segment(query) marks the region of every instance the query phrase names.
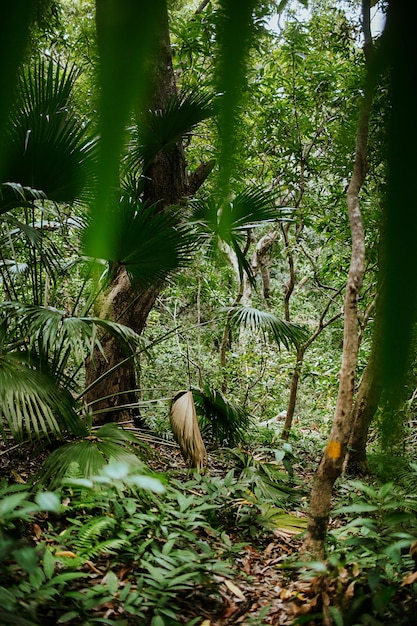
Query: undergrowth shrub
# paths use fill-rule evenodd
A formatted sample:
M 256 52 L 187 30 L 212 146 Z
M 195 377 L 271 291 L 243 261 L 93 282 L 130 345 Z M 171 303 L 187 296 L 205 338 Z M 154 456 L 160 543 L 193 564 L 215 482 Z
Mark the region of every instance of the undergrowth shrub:
M 390 482 L 381 485 L 352 480 L 341 484 L 339 491 L 339 507 L 332 512 L 336 518 L 333 529 L 329 532 L 327 550 L 328 556 L 325 562 L 298 562 L 302 575 L 312 581 L 312 586 L 320 598 L 316 606 L 321 607 L 323 614 L 316 616 L 319 621 L 310 623 L 322 623 L 322 619 L 337 626 L 356 626 L 363 625 L 382 626 L 387 624 L 406 625 L 414 623 L 417 598 L 417 575 L 414 571 L 415 565 L 409 551 L 417 537 L 417 497 L 415 493 L 410 495 L 396 483 Z M 309 614 L 309 621 L 315 616 Z
M 77 469 L 73 464 L 60 493 L 62 504 L 56 494 L 48 495 L 54 504 L 45 514 L 29 492 L 13 487 L 10 494 L 5 487 L 0 508 L 0 550 L 3 557 L 0 573 L 0 603 L 5 609 L 4 623 L 27 625 L 67 624 L 131 624 L 159 626 L 177 626 L 182 602 L 190 602 L 194 592 L 204 584 L 204 590 L 216 588 L 215 575 L 231 576 L 232 572 L 225 561 L 234 548 L 210 527 L 206 514 L 216 506 L 209 497 L 186 493 L 146 470 L 141 475 L 124 463 L 110 463 L 99 474 L 88 479 L 77 477 Z M 45 496 L 38 494 L 36 498 L 45 504 Z M 32 524 L 25 535 L 23 525 Z

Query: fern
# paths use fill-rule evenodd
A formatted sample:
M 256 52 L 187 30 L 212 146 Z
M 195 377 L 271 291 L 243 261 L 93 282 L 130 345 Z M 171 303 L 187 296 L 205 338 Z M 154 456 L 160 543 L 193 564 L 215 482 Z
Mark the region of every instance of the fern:
M 100 516 L 102 517 L 94 518 L 81 528 L 76 539 L 74 541 L 74 546 L 83 553 L 91 549 L 91 544 L 104 535 L 108 531 L 114 528 L 116 522 L 114 518 L 107 516 Z
M 119 538 L 112 538 L 103 541 L 93 546 L 89 546 L 88 551 L 84 551 L 83 554 L 87 559 L 91 559 L 98 556 L 108 554 L 116 554 L 120 549 L 128 544 L 127 540 Z

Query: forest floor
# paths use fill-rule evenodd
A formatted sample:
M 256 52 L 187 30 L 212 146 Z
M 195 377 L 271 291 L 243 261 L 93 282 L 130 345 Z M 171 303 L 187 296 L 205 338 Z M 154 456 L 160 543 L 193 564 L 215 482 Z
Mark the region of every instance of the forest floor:
M 192 597 L 184 598 L 183 606 L 185 623 L 193 618 L 201 617 L 202 621 L 197 622 L 198 626 L 225 626 L 234 624 L 253 625 L 269 624 L 275 626 L 293 624 L 296 617 L 308 614 L 319 602 L 319 590 L 315 588 L 315 581 L 303 581 L 297 577 L 293 578 L 290 570 L 282 568 L 286 560 L 299 553 L 303 541 L 298 533 L 275 530 L 265 530 L 263 534 L 247 539 L 247 543 L 243 540 L 238 528 L 229 528 L 225 530 L 232 543 L 245 544 L 232 565 L 234 576 L 233 580 L 217 576 L 218 586 L 216 594 L 211 594 L 203 589 L 197 590 Z M 168 469 L 179 476 L 186 476 L 187 471 L 179 449 L 158 444 L 156 449 L 158 453 L 155 470 L 164 472 Z M 230 463 L 216 455 L 208 454 L 207 472 L 211 475 L 225 475 L 230 468 Z M 303 478 L 308 483 L 313 475 L 305 473 Z
M 239 544 L 241 548 L 230 564 L 234 575 L 228 578 L 214 575 L 216 589 L 196 588 L 191 595 L 184 595 L 179 601 L 183 613 L 179 619 L 185 624 L 195 618 L 197 626 L 220 626 L 240 624 L 257 626 L 261 624 L 278 626 L 293 624 L 296 617 L 308 613 L 322 601 L 322 594 L 314 581 L 303 581 L 297 577 L 293 578 L 290 571 L 282 567 L 288 558 L 298 553 L 302 542 L 299 535 L 281 530 L 266 531 L 254 537 L 242 538 L 238 527 L 224 529 L 231 544 Z M 47 452 L 39 454 L 35 447 L 16 446 L 7 450 L 1 444 L 0 453 L 0 477 L 11 483 L 28 483 L 38 470 Z M 149 464 L 153 470 L 186 481 L 190 476 L 177 444 L 160 442 L 151 446 L 153 452 Z M 231 467 L 230 462 L 218 454 L 208 454 L 207 473 L 212 476 L 224 476 Z M 109 563 L 104 559 L 96 561 L 90 573 L 91 585 L 105 582 Z M 108 605 L 102 609 L 107 619 L 111 619 L 112 609 Z M 302 479 L 308 482 L 311 478 L 306 472 Z M 210 537 L 206 535 L 205 540 L 210 543 Z
M 314 574 L 314 570 L 295 565 L 302 543 L 302 537 L 299 533 L 278 528 L 256 527 L 256 532 L 250 532 L 248 526 L 241 528 L 238 523 L 223 528 L 232 547 L 237 546 L 228 562 L 232 575 L 226 576 L 214 575 L 214 588 L 196 584 L 193 590 L 185 593 L 176 603 L 181 609 L 178 624 L 192 623 L 196 626 L 223 626 L 241 624 L 245 626 L 306 624 L 311 626 L 322 624 L 326 626 L 335 623 L 330 617 L 329 608 L 343 605 L 352 599 L 355 585 L 343 568 L 330 577 L 327 572 Z M 9 483 L 28 483 L 37 470 L 44 453 L 35 457 L 33 448 L 18 447 L 8 451 L 0 447 L 0 478 L 6 478 Z M 160 472 L 185 484 L 190 477 L 177 444 L 156 439 L 150 444 L 151 452 L 148 462 L 153 471 Z M 302 463 L 295 464 L 294 469 L 298 481 L 302 483 L 302 493 L 307 495 L 317 462 L 313 446 Z M 88 578 L 90 585 L 106 585 L 108 571 L 115 565 L 105 558 L 97 558 L 89 566 Z M 234 465 L 231 459 L 218 451 L 208 455 L 207 475 L 224 477 Z M 120 613 L 117 606 L 109 602 L 94 611 L 94 622 L 104 619 L 103 623 L 119 623 Z M 303 496 L 304 506 L 290 512 L 306 519 L 307 496 Z M 197 531 L 208 544 L 215 540 L 205 528 Z M 119 579 L 129 576 L 127 567 L 120 566 Z M 28 532 L 36 535 L 37 526 L 35 522 Z M 137 622 L 129 617 L 127 623 L 137 626 Z M 403 597 L 404 606 L 411 600 Z M 67 622 L 75 626 L 83 622 Z M 46 621 L 42 626 L 49 626 L 50 622 Z

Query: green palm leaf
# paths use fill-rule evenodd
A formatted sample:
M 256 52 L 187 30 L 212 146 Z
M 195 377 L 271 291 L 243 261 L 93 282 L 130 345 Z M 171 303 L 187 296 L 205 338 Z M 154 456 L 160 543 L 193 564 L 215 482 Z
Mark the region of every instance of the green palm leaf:
M 252 420 L 252 418 L 244 408 L 238 406 L 226 398 L 220 391 L 213 389 L 207 385 L 203 385 L 202 389 L 193 389 L 192 391 L 197 413 L 199 418 L 199 422 L 203 435 L 210 438 L 218 443 L 232 447 L 236 445 L 244 440 Z
M 287 221 L 292 210 L 276 206 L 277 196 L 276 191 L 254 187 L 248 187 L 236 195 L 230 202 L 218 205 L 212 197 L 205 199 L 197 199 L 190 202 L 191 210 L 191 221 L 200 227 L 207 236 L 216 236 L 229 244 L 245 231 L 262 225 L 268 222 L 281 221 Z
M 43 191 L 34 189 L 30 187 L 25 187 L 18 183 L 8 182 L 0 184 L 0 214 L 5 213 L 18 206 L 24 206 L 31 205 L 36 200 L 46 199 L 46 195 Z
M 14 113 L 11 117 L 7 135 L 9 157 L 5 167 L 4 180 L 20 184 L 22 188 L 28 187 L 32 189 L 42 190 L 48 198 L 56 201 L 71 202 L 79 197 L 85 185 L 88 169 L 94 150 L 94 143 L 85 139 L 86 133 L 85 124 L 75 116 L 71 104 L 71 96 L 77 76 L 77 70 L 68 66 L 62 67 L 50 60 L 47 64 L 42 60 L 21 75 L 18 87 L 18 98 Z
M 191 230 L 181 224 L 175 214 L 157 212 L 157 206 L 147 206 L 124 195 L 112 212 L 111 217 L 114 225 L 112 242 L 106 242 L 106 250 L 102 249 L 103 258 L 114 263 L 124 265 L 132 282 L 141 287 L 145 287 L 163 280 L 172 272 L 188 263 L 195 243 Z
M 250 265 L 240 247 L 240 241 L 245 233 L 252 229 L 263 225 L 268 222 L 283 221 L 288 221 L 293 210 L 276 206 L 277 196 L 275 191 L 256 187 L 248 187 L 240 192 L 228 203 L 218 204 L 213 197 L 191 200 L 190 205 L 191 209 L 190 222 L 196 228 L 201 240 L 206 242 L 212 255 L 217 250 L 219 242 L 223 242 L 230 246 L 236 255 L 241 273 L 245 272 L 252 280 L 252 271 Z
M 136 169 L 140 166 L 146 166 L 157 154 L 161 150 L 168 151 L 173 148 L 175 144 L 192 131 L 198 124 L 214 115 L 218 106 L 214 95 L 203 92 L 190 92 L 181 94 L 169 101 L 165 110 L 149 111 L 132 131 L 132 142 L 133 146 L 128 157 L 128 165 Z
M 7 266 L 7 271 L 2 277 L 4 282 L 8 274 L 11 274 L 10 279 L 15 275 L 21 275 L 20 266 L 25 265 L 28 271 L 31 267 L 31 264 L 37 263 L 44 268 L 50 278 L 54 283 L 59 272 L 62 271 L 60 253 L 53 239 L 47 236 L 42 227 L 44 222 L 32 224 L 24 223 L 12 215 L 4 215 L 1 219 L 3 227 L 3 236 L 0 240 L 0 244 L 2 251 L 3 260 Z M 21 244 L 22 240 L 29 245 L 31 254 L 28 260 L 22 264 L 21 260 L 15 251 L 21 249 Z M 31 285 L 32 289 L 33 300 L 37 302 L 37 294 L 42 291 L 42 285 L 32 281 Z M 7 293 L 13 293 L 13 285 L 9 283 Z M 35 271 L 35 274 L 39 282 L 39 273 Z M 47 225 L 51 224 L 50 219 Z
M 288 349 L 292 346 L 297 347 L 307 339 L 308 333 L 306 329 L 299 325 L 281 319 L 271 313 L 252 307 L 244 306 L 239 306 L 221 309 L 229 316 L 229 322 L 232 324 L 245 327 L 255 332 L 259 331 L 270 334 L 279 345 L 283 345 Z
M 75 403 L 71 395 L 67 390 L 59 388 L 52 377 L 35 367 L 31 358 L 27 353 L 19 352 L 14 352 L 0 355 L 0 434 L 6 439 L 6 427 L 10 429 L 12 436 L 18 441 L 22 441 L 26 433 L 30 439 L 33 435 L 37 438 L 44 436 L 62 437 L 65 430 L 79 435 L 85 433 L 85 427 L 75 412 Z
M 57 486 L 64 477 L 71 475 L 71 467 L 74 463 L 78 465 L 80 475 L 85 478 L 96 475 L 112 460 L 116 462 L 125 464 L 144 472 L 144 464 L 133 444 L 138 442 L 136 438 L 132 433 L 125 432 L 119 425 L 112 423 L 107 423 L 89 435 L 87 439 L 67 443 L 57 449 L 49 455 L 40 473 L 41 478 L 43 483 L 49 483 L 53 486 Z
M 25 337 L 30 350 L 38 349 L 50 370 L 58 381 L 66 380 L 65 371 L 70 353 L 77 363 L 83 363 L 87 355 L 92 357 L 95 348 L 101 348 L 98 332 L 98 328 L 102 328 L 117 338 L 129 354 L 139 346 L 144 347 L 144 340 L 128 327 L 118 323 L 94 317 L 77 317 L 69 315 L 64 311 L 51 307 L 28 305 L 12 302 L 7 302 L 0 305 L 0 312 L 8 317 L 9 327 L 12 323 L 15 327 L 9 331 L 13 334 L 19 334 Z

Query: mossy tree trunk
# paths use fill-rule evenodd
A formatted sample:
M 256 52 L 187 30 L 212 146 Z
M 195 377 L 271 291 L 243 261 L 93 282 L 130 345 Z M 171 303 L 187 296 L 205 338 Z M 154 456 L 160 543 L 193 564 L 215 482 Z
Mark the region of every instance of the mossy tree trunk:
M 85 400 L 93 414 L 94 422 L 99 424 L 103 422 L 128 420 L 138 416 L 138 406 L 137 373 L 135 367 L 135 356 L 127 354 L 112 336 L 102 337 L 103 354 L 96 350 L 94 358 L 86 363 L 86 387 L 91 387 L 85 395 Z M 144 182 L 143 200 L 150 205 L 157 203 L 156 211 L 164 211 L 168 206 L 181 204 L 190 192 L 188 181 L 183 147 L 181 141 L 177 143 L 168 153 L 160 151 L 148 165 L 142 174 Z M 115 269 L 113 281 L 102 301 L 100 315 L 128 326 L 139 334 L 143 332 L 148 316 L 162 288 L 161 283 L 142 290 L 135 290 L 130 283 L 125 267 L 121 265 Z M 167 103 L 177 92 L 172 62 L 167 5 L 161 14 L 159 27 L 160 39 L 158 43 L 159 53 L 155 58 L 153 69 L 153 82 L 151 100 L 149 108 L 153 110 L 165 110 Z M 98 384 L 92 386 L 99 377 L 103 377 Z M 109 375 L 104 376 L 109 370 L 113 370 Z

